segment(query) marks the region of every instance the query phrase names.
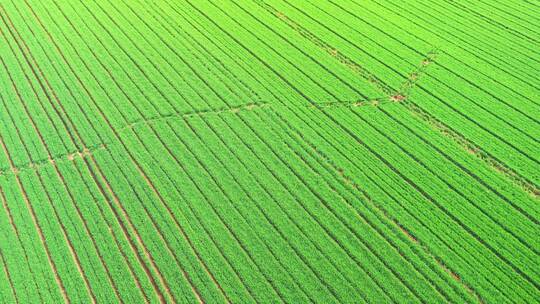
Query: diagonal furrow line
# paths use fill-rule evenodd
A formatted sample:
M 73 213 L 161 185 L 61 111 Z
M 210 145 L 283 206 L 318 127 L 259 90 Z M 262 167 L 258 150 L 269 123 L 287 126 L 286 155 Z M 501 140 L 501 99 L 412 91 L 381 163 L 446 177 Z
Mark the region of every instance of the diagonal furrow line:
M 540 188 L 532 181 L 531 181 L 514 170 L 494 156 L 480 147 L 480 146 L 469 140 L 449 126 L 444 123 L 423 109 L 413 102 L 407 101 L 403 103 L 406 108 L 411 111 L 414 115 L 427 122 L 430 126 L 438 131 L 445 136 L 451 139 L 464 149 L 481 160 L 494 170 L 500 173 L 534 198 L 540 198 Z
M 415 87 L 420 79 L 425 73 L 427 69 L 435 60 L 438 57 L 439 53 L 438 49 L 434 49 L 426 54 L 426 55 L 421 62 L 420 66 L 414 71 L 410 73 L 406 80 L 402 84 L 400 87 L 399 94 L 405 98 L 409 95 L 410 91 Z
M 302 26 L 271 6 L 263 2 L 257 2 L 266 10 L 277 17 L 302 36 L 310 41 L 325 51 L 334 58 L 360 75 L 372 85 L 387 95 L 391 95 L 394 90 L 384 83 L 375 75 L 348 57 L 337 49 L 325 42 Z
M 433 50 L 428 52 L 416 69 L 409 74 L 404 73 L 400 74 L 403 81 L 396 90 L 368 70 L 351 58 L 344 55 L 341 51 L 324 41 L 324 36 L 318 37 L 308 29 L 299 24 L 271 6 L 260 0 L 260 5 L 274 16 L 284 22 L 295 31 L 351 70 L 362 79 L 368 82 L 382 93 L 383 97 L 377 97 L 370 99 L 346 100 L 340 100 L 334 99 L 319 101 L 305 99 L 310 103 L 303 106 L 304 109 L 311 108 L 324 112 L 327 108 L 330 109 L 336 108 L 377 107 L 393 103 L 403 103 L 406 110 L 405 112 L 409 111 L 413 116 L 418 118 L 419 123 L 425 122 L 425 128 L 430 128 L 442 134 L 441 138 L 445 138 L 450 139 L 458 145 L 454 151 L 462 149 L 472 154 L 486 164 L 493 170 L 499 173 L 528 194 L 535 198 L 540 197 L 540 191 L 539 187 L 536 183 L 523 176 L 472 141 L 468 139 L 453 128 L 452 123 L 448 124 L 442 121 L 429 111 L 424 109 L 414 98 L 409 98 L 411 91 L 418 88 L 420 79 L 424 76 L 429 66 L 435 61 L 439 54 L 439 50 Z M 74 132 L 75 136 L 69 134 L 73 143 L 77 147 L 77 151 L 69 154 L 64 154 L 72 151 L 66 151 L 62 155 L 51 158 L 51 154 L 48 150 L 49 159 L 45 159 L 31 160 L 27 163 L 19 164 L 16 167 L 8 150 L 9 143 L 4 143 L 3 139 L 0 135 L 0 143 L 11 165 L 0 170 L 0 177 L 14 175 L 34 222 L 34 226 L 37 226 L 38 232 L 46 252 L 49 259 L 49 264 L 53 263 L 51 259 L 39 225 L 40 225 L 28 200 L 26 192 L 19 178 L 20 173 L 25 170 L 34 171 L 38 174 L 38 170 L 43 167 L 50 165 L 56 166 L 55 162 L 73 162 L 80 159 L 84 161 L 88 167 L 91 175 L 105 197 L 103 189 L 108 190 L 114 198 L 111 199 L 120 210 L 120 217 L 114 209 L 113 211 L 130 243 L 132 250 L 147 250 L 145 245 L 113 190 L 107 179 L 106 175 L 99 167 L 94 157 L 93 153 L 102 149 L 108 150 L 110 142 L 107 140 L 100 144 L 90 147 L 86 147 L 84 140 L 80 136 L 79 132 L 64 109 L 50 85 L 47 82 L 47 89 L 43 89 L 44 93 L 48 96 L 50 101 L 49 90 L 53 94 L 61 110 L 60 118 L 65 117 L 69 121 L 65 128 L 68 133 Z M 443 260 L 429 250 L 426 245 L 421 242 L 395 219 L 385 211 L 385 207 L 372 200 L 370 196 L 355 180 L 354 176 L 346 174 L 341 163 L 336 163 L 333 158 L 326 155 L 310 142 L 306 142 L 308 149 L 311 148 L 314 158 L 320 158 L 319 164 L 327 164 L 325 170 L 332 173 L 338 182 L 344 185 L 344 189 L 349 188 L 350 193 L 358 191 L 361 197 L 367 201 L 369 205 L 372 205 L 376 212 L 380 213 L 382 218 L 388 220 L 388 225 L 397 229 L 397 235 L 409 240 L 427 253 L 426 260 L 433 259 L 435 267 L 439 266 L 442 270 L 448 274 L 469 293 L 473 296 L 477 298 L 479 302 L 484 301 L 475 290 L 460 278 L 458 274 L 446 266 Z M 133 132 L 138 139 L 142 142 L 134 129 L 140 126 L 149 126 L 152 132 L 157 135 L 156 131 L 153 129 L 153 125 L 161 122 L 166 123 L 168 127 L 172 129 L 171 122 L 186 120 L 188 118 L 200 118 L 206 122 L 206 117 L 215 115 L 224 119 L 228 118 L 220 116 L 242 114 L 245 112 L 269 108 L 271 112 L 280 101 L 278 98 L 269 100 L 272 102 L 255 101 L 246 104 L 235 106 L 231 106 L 226 100 L 222 100 L 228 105 L 224 107 L 201 109 L 194 109 L 190 111 L 183 112 L 175 111 L 175 113 L 162 115 L 149 115 L 150 117 L 143 115 L 130 121 L 126 119 L 120 126 L 120 128 L 114 129 L 104 115 L 104 118 L 119 142 L 123 147 L 127 149 L 121 136 L 122 132 L 126 131 Z M 166 200 L 158 190 L 148 174 L 143 171 L 143 165 L 139 164 L 137 155 L 133 155 L 128 151 L 129 158 L 150 189 L 164 206 L 168 205 Z M 477 180 L 481 185 L 502 198 L 498 191 L 472 173 L 464 168 L 437 148 L 435 148 L 439 154 L 443 155 L 455 165 Z M 167 286 L 169 282 L 160 277 L 160 269 L 154 265 L 152 256 L 145 252 L 150 262 L 150 275 L 143 262 L 141 262 L 153 284 L 153 275 L 152 270 L 155 271 L 165 289 L 166 293 L 170 293 Z M 208 270 L 202 261 L 201 262 L 208 273 L 214 282 L 223 294 L 226 300 L 228 300 L 227 296 L 213 276 Z M 212 171 L 208 170 L 204 161 L 201 161 L 195 156 L 198 165 L 211 175 Z M 196 286 L 192 286 L 193 291 L 198 301 L 203 303 L 203 298 L 200 297 Z M 518 204 L 510 204 L 519 211 L 527 216 L 527 212 L 521 208 Z M 182 234 L 185 234 L 179 223 L 175 222 L 176 226 Z M 16 229 L 9 211 L 6 208 L 12 226 Z M 130 228 L 135 235 L 134 241 L 130 239 Z M 169 155 L 173 156 L 166 144 L 162 142 Z M 6 263 L 0 249 L 0 262 Z M 93 99 L 83 83 L 80 83 L 92 100 Z M 392 118 L 382 107 L 376 111 L 381 111 Z M 58 281 L 58 276 L 53 264 L 51 266 Z M 36 76 L 38 82 L 43 86 L 41 77 Z M 221 192 L 225 193 L 218 182 L 214 181 L 218 186 Z M 196 248 L 187 237 L 186 239 L 192 248 Z M 514 268 L 513 264 L 500 257 L 505 262 Z M 190 277 L 184 274 L 188 282 L 192 284 Z M 193 249 L 199 260 L 202 260 L 197 251 Z M 40 70 L 44 82 L 48 81 Z M 431 200 L 423 191 L 420 194 Z M 166 209 L 174 219 L 173 213 L 167 208 Z M 55 42 L 53 41 L 58 52 L 61 52 Z M 0 3 L 0 18 L 3 8 Z M 187 145 L 184 144 L 188 149 L 191 154 L 194 154 Z M 184 270 L 177 258 L 177 264 Z M 203 143 L 205 139 L 197 136 Z M 533 217 L 532 222 L 539 223 Z M 160 300 L 164 300 L 163 295 L 160 295 Z M 175 300 L 171 295 L 167 294 L 168 297 Z M 157 292 L 161 291 L 161 286 L 159 286 Z M 42 136 L 38 134 L 42 142 L 43 142 Z M 248 193 L 248 191 L 241 188 L 244 192 Z M 25 56 L 25 50 L 21 52 Z M 257 116 L 261 113 L 253 113 Z M 243 122 L 249 127 L 249 123 Z M 125 221 L 121 215 L 125 215 Z M 6 272 L 8 271 L 7 267 L 4 267 Z M 41 26 L 47 31 L 42 23 Z M 222 160 L 215 155 L 216 159 Z M 169 174 L 165 173 L 170 180 Z M 69 64 L 63 57 L 65 63 Z M 493 248 L 487 247 L 490 251 Z M 33 11 L 35 17 L 39 19 L 36 15 Z M 184 122 L 191 127 L 188 122 Z M 194 128 L 192 133 L 196 133 Z M 48 34 L 50 39 L 52 39 L 49 33 Z M 419 138 L 419 135 L 413 134 Z M 165 237 L 160 234 L 159 237 Z M 56 105 L 52 107 L 56 109 Z M 468 229 L 467 232 L 472 233 Z M 17 43 L 17 38 L 14 37 Z M 66 298 L 65 294 L 62 295 Z
M 18 304 L 19 303 L 19 299 L 18 297 L 16 288 L 14 288 L 13 279 L 12 281 L 11 273 L 8 268 L 2 249 L 0 247 L 0 261 L 4 270 L 4 273 L 8 280 L 9 285 L 12 293 L 13 298 L 14 298 L 16 303 Z
M 168 205 L 164 200 L 160 200 L 160 201 L 164 207 L 168 210 L 168 212 L 171 216 L 175 222 L 175 224 L 180 231 L 182 232 L 182 227 L 178 221 L 174 218 L 172 211 Z M 212 274 L 207 270 L 207 267 L 204 261 L 200 260 L 199 261 L 206 271 L 211 278 Z M 158 132 L 152 127 L 154 126 L 150 125 L 150 129 L 158 138 L 159 140 L 159 137 L 156 132 Z M 171 101 L 165 97 L 161 91 L 156 87 L 157 91 L 162 95 L 164 99 L 170 103 Z M 130 98 L 121 86 L 119 86 L 120 89 L 127 98 L 130 99 Z M 136 162 L 136 165 L 138 168 L 142 168 L 133 157 L 132 161 Z M 196 249 L 192 245 L 192 251 L 196 253 Z M 141 94 L 143 90 L 139 87 L 138 86 L 138 90 Z M 189 238 L 184 234 L 182 234 L 188 241 L 189 243 Z M 134 133 L 137 137 L 140 141 L 141 140 L 138 134 Z M 134 64 L 136 64 L 130 56 L 128 55 L 131 61 L 132 60 Z M 145 177 L 146 182 L 150 182 L 150 178 L 146 179 Z M 122 51 L 125 52 L 125 50 L 121 48 Z M 133 103 L 135 101 L 131 100 L 129 100 Z M 154 86 L 156 85 L 155 84 L 151 82 Z M 113 76 L 110 73 L 111 77 Z M 169 123 L 166 120 L 167 124 Z
M 469 37 L 469 39 L 464 39 L 451 35 L 451 37 L 457 39 L 458 43 L 452 40 L 448 41 L 448 38 L 441 37 L 440 28 L 441 22 L 431 23 L 429 27 L 422 26 L 417 20 L 412 20 L 395 10 L 406 11 L 410 8 L 408 4 L 401 7 L 395 5 L 392 9 L 380 3 L 378 4 L 401 17 L 404 18 L 416 26 L 421 28 L 431 35 L 435 36 L 437 41 L 441 39 L 449 43 L 452 49 L 456 48 L 465 52 L 464 56 L 471 56 L 479 60 L 495 69 L 507 75 L 510 75 L 530 86 L 531 83 L 514 75 L 512 71 L 502 68 L 502 65 L 511 66 L 511 64 L 503 60 L 504 64 L 497 65 L 478 53 L 482 53 L 481 49 L 470 50 L 476 46 L 469 42 L 474 41 L 474 37 Z M 369 26 L 375 29 L 384 35 L 400 44 L 405 48 L 417 54 L 421 54 L 421 52 L 415 48 L 402 42 L 394 36 L 385 31 L 377 24 L 368 22 L 342 6 L 330 0 L 331 3 L 356 19 L 365 22 Z M 511 91 L 512 93 L 527 99 L 536 104 L 536 102 L 518 92 L 513 88 L 507 84 L 500 81 L 468 63 L 463 62 L 459 56 L 448 54 L 452 59 L 457 61 L 461 64 L 477 73 L 494 81 L 499 85 Z M 381 22 L 396 25 L 396 21 L 384 16 L 381 16 L 380 12 L 374 11 L 364 6 L 360 8 L 377 18 L 381 18 Z M 405 30 L 407 34 L 412 36 L 416 40 L 423 43 L 431 44 L 430 38 L 417 35 L 415 31 Z M 448 66 L 441 65 L 442 68 L 451 74 L 474 86 L 474 82 L 450 70 Z M 359 9 L 361 4 L 353 2 Z M 357 30 L 353 29 L 354 32 L 361 33 Z M 477 88 L 485 92 L 485 89 Z M 503 99 L 498 101 L 505 103 Z M 490 54 L 496 58 L 497 55 Z M 440 11 L 438 16 L 442 15 Z M 422 19 L 419 15 L 416 17 Z M 435 19 L 441 21 L 441 19 Z
M 430 64 L 434 62 L 439 53 L 436 49 L 427 54 L 425 58 L 423 59 L 419 68 L 410 74 L 408 78 L 401 86 L 401 93 L 404 98 L 404 106 L 410 110 L 415 115 L 428 123 L 432 127 L 437 130 L 445 136 L 450 138 L 464 149 L 484 162 L 494 170 L 502 174 L 511 181 L 534 198 L 540 197 L 540 188 L 533 182 L 524 177 L 489 153 L 473 142 L 469 140 L 435 117 L 412 102 L 407 100 L 408 95 L 413 88 L 417 85 L 420 78 L 426 71 Z
M 243 250 L 250 256 L 250 259 L 254 259 L 251 257 L 251 253 L 245 249 L 241 242 L 239 241 L 238 241 L 242 248 L 244 248 Z M 169 154 L 174 157 L 172 153 L 164 143 L 163 146 L 167 149 Z M 185 100 L 186 97 L 180 92 L 182 91 L 178 91 L 178 93 L 181 97 L 182 95 Z M 235 237 L 236 239 L 236 233 L 235 233 L 230 229 L 228 228 Z M 150 126 L 151 127 L 150 129 L 155 133 L 156 131 Z M 170 102 L 165 96 L 163 96 L 166 100 Z M 205 100 L 202 96 L 198 96 L 200 97 L 204 100 Z M 179 58 L 182 59 L 182 57 Z M 171 127 L 170 124 L 169 127 Z M 276 288 L 274 287 L 273 287 L 274 289 Z M 277 289 L 276 292 L 278 292 Z M 159 136 L 158 139 L 159 141 Z M 268 281 L 270 282 L 272 281 Z M 269 283 L 271 284 L 273 283 Z M 156 134 L 157 136 L 157 133 Z M 217 215 L 217 212 L 216 213 Z
M 129 269 L 131 275 L 139 289 L 142 293 L 144 297 L 145 303 L 148 303 L 148 296 L 141 287 L 141 283 L 139 279 L 135 274 L 135 271 L 130 262 L 129 264 L 127 253 L 120 247 L 120 243 L 116 236 L 113 232 L 112 224 L 106 219 L 105 212 L 106 212 L 101 206 L 100 200 L 98 196 L 94 195 L 94 191 L 90 191 L 102 218 L 107 222 L 108 229 L 113 239 L 123 258 L 125 263 Z M 102 185 L 96 182 L 96 176 L 91 167 L 87 167 L 88 171 L 96 184 L 96 185 L 100 191 L 99 192 L 104 198 L 107 203 L 109 203 L 109 197 L 105 196 L 104 192 Z M 125 235 L 124 223 L 119 222 L 119 228 L 121 228 L 122 232 L 128 241 L 130 246 L 133 246 L 132 241 L 129 236 Z M 85 172 L 82 172 L 78 166 L 76 166 L 78 174 L 82 177 Z M 146 265 L 142 265 L 144 271 L 148 274 L 147 270 Z M 35 33 L 30 27 L 30 30 L 33 36 L 36 37 Z M 83 158 L 85 165 L 88 166 L 88 162 Z M 55 72 L 58 74 L 62 74 L 58 71 L 55 67 Z M 48 31 L 44 28 L 46 32 L 49 36 L 52 39 Z M 67 88 L 74 98 L 73 92 Z M 116 217 L 116 210 L 112 210 Z M 86 183 L 89 190 L 91 186 Z M 136 257 L 140 258 L 138 251 Z M 43 46 L 40 44 L 41 49 L 43 50 Z M 66 84 L 64 79 L 61 80 Z M 19 13 L 21 12 L 16 8 Z M 46 57 L 50 60 L 49 56 Z M 37 15 L 33 15 L 37 18 Z M 54 47 L 57 47 L 56 43 Z M 103 140 L 100 141 L 104 142 Z
M 107 278 L 113 289 L 115 295 L 120 302 L 123 302 L 119 297 L 118 289 L 111 277 L 109 270 L 106 266 L 95 239 L 89 229 L 87 221 L 83 216 L 80 208 L 76 205 L 74 195 L 72 191 L 69 187 L 64 176 L 57 166 L 56 160 L 51 153 L 51 149 L 42 136 L 41 132 L 34 123 L 33 119 L 27 111 L 27 114 L 31 121 L 48 155 L 48 161 L 53 167 L 59 180 L 64 187 L 73 205 L 79 220 L 82 222 L 85 232 L 90 239 L 101 264 L 107 275 Z M 20 51 L 43 92 L 47 97 L 48 101 L 52 104 L 51 95 L 57 101 L 61 109 L 65 115 L 65 110 L 60 102 L 56 93 L 47 79 L 28 46 L 20 34 L 7 13 L 5 13 L 6 24 Z M 96 297 L 90 285 L 88 277 L 83 269 L 80 261 L 79 254 L 75 249 L 69 236 L 66 232 L 64 225 L 58 216 L 56 209 L 53 205 L 53 209 L 59 221 L 70 252 L 76 260 L 76 265 L 79 272 L 83 278 L 86 286 L 91 297 L 92 302 L 96 302 Z M 66 156 L 67 159 L 73 161 L 77 155 L 84 161 L 87 161 L 86 156 L 93 159 L 93 155 L 80 136 L 77 138 L 81 143 L 82 147 L 79 152 L 72 153 Z M 31 166 L 43 185 L 44 183 L 38 169 L 44 165 L 31 162 Z M 73 144 L 78 145 L 70 133 L 70 129 L 62 119 Z M 52 200 L 47 191 L 45 192 L 52 205 Z M 53 105 L 57 114 L 62 118 L 57 108 Z M 32 85 L 36 98 L 39 98 L 36 92 Z M 70 120 L 73 128 L 77 131 L 76 128 Z M 17 175 L 19 172 L 11 170 Z M 4 13 L 4 8 L 0 7 Z
M 134 156 L 130 154 L 130 159 L 131 157 L 132 161 L 136 162 L 136 160 L 132 157 Z M 176 255 L 177 254 L 170 253 L 174 255 L 176 260 L 178 263 L 179 261 Z M 120 142 L 125 146 L 125 143 L 120 138 Z M 165 203 L 166 202 L 161 201 L 161 203 L 165 205 L 166 208 L 168 208 Z M 137 163 L 134 164 L 140 169 L 140 165 Z M 106 70 L 107 72 L 111 72 L 107 69 Z M 198 291 L 194 290 L 195 293 L 198 293 L 196 292 Z M 200 262 L 204 264 L 202 261 Z M 138 170 L 141 172 L 143 171 Z M 178 223 L 175 224 L 179 225 Z M 185 234 L 184 237 L 186 237 Z M 188 280 L 189 282 L 189 277 Z M 88 91 L 87 93 L 89 93 Z M 90 94 L 89 96 L 91 96 Z M 112 75 L 111 76 L 112 78 Z M 110 127 L 110 124 L 109 125 Z M 112 129 L 112 126 L 111 127 Z M 155 133 L 155 130 L 154 131 Z M 129 154 L 129 151 L 128 152 Z
M 274 175 L 275 174 L 272 170 L 267 167 L 266 167 L 276 179 L 278 182 L 282 182 L 281 180 Z M 259 95 L 255 92 L 248 89 L 246 93 L 248 94 L 250 93 L 254 95 L 254 96 L 258 96 Z M 235 81 L 239 82 L 237 83 L 242 83 L 241 79 L 237 78 L 235 78 Z M 264 183 L 260 185 L 264 186 L 263 187 L 263 188 L 265 187 Z M 243 85 L 247 87 L 247 86 L 244 82 Z M 263 166 L 266 166 L 265 162 L 264 164 L 263 162 Z M 241 137 L 241 135 L 237 135 L 239 136 L 240 139 Z M 210 126 L 209 124 L 210 128 L 212 128 L 211 124 Z M 226 68 L 224 67 L 222 66 L 222 68 Z M 249 144 L 248 146 L 248 150 L 249 148 Z M 207 51 L 209 50 L 204 49 Z M 213 58 L 215 59 L 214 56 Z M 220 138 L 219 135 L 218 137 Z M 221 140 L 223 140 L 222 138 Z M 274 197 L 273 199 L 275 199 Z M 293 222 L 294 224 L 294 221 Z M 320 248 L 319 249 L 320 251 Z

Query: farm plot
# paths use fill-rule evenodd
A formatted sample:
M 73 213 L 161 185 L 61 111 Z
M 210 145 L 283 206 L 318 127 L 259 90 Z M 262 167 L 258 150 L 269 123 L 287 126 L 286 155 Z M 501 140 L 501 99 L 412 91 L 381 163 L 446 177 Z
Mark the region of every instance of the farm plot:
M 412 0 L 406 4 L 398 1 L 200 0 L 6 1 L 0 5 L 0 303 L 508 303 L 540 303 L 540 84 L 536 73 L 540 68 L 540 9 L 534 2 L 517 0 L 487 1 Z

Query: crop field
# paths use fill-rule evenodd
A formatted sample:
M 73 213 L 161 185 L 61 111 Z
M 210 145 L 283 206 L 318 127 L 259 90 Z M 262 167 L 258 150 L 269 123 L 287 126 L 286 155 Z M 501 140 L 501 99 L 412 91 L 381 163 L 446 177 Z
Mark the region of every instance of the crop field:
M 308 0 L 0 0 L 0 303 L 540 303 L 540 2 L 529 0 Z

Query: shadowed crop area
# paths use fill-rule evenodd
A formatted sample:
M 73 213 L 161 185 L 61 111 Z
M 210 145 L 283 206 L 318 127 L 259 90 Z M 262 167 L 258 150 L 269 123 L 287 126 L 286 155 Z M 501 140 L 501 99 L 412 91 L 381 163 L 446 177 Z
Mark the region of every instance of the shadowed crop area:
M 0 303 L 540 303 L 540 3 L 530 0 L 319 0 L 0 0 Z

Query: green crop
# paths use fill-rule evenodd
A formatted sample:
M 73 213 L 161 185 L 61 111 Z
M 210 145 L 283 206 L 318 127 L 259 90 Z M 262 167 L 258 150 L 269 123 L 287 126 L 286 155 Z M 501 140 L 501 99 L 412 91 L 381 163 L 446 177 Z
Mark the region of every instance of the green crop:
M 5 0 L 0 3 L 0 303 L 515 303 L 540 303 L 540 51 L 540 6 L 529 0 L 480 1 L 448 0 L 334 0 L 312 1 L 286 0 L 95 0 Z

